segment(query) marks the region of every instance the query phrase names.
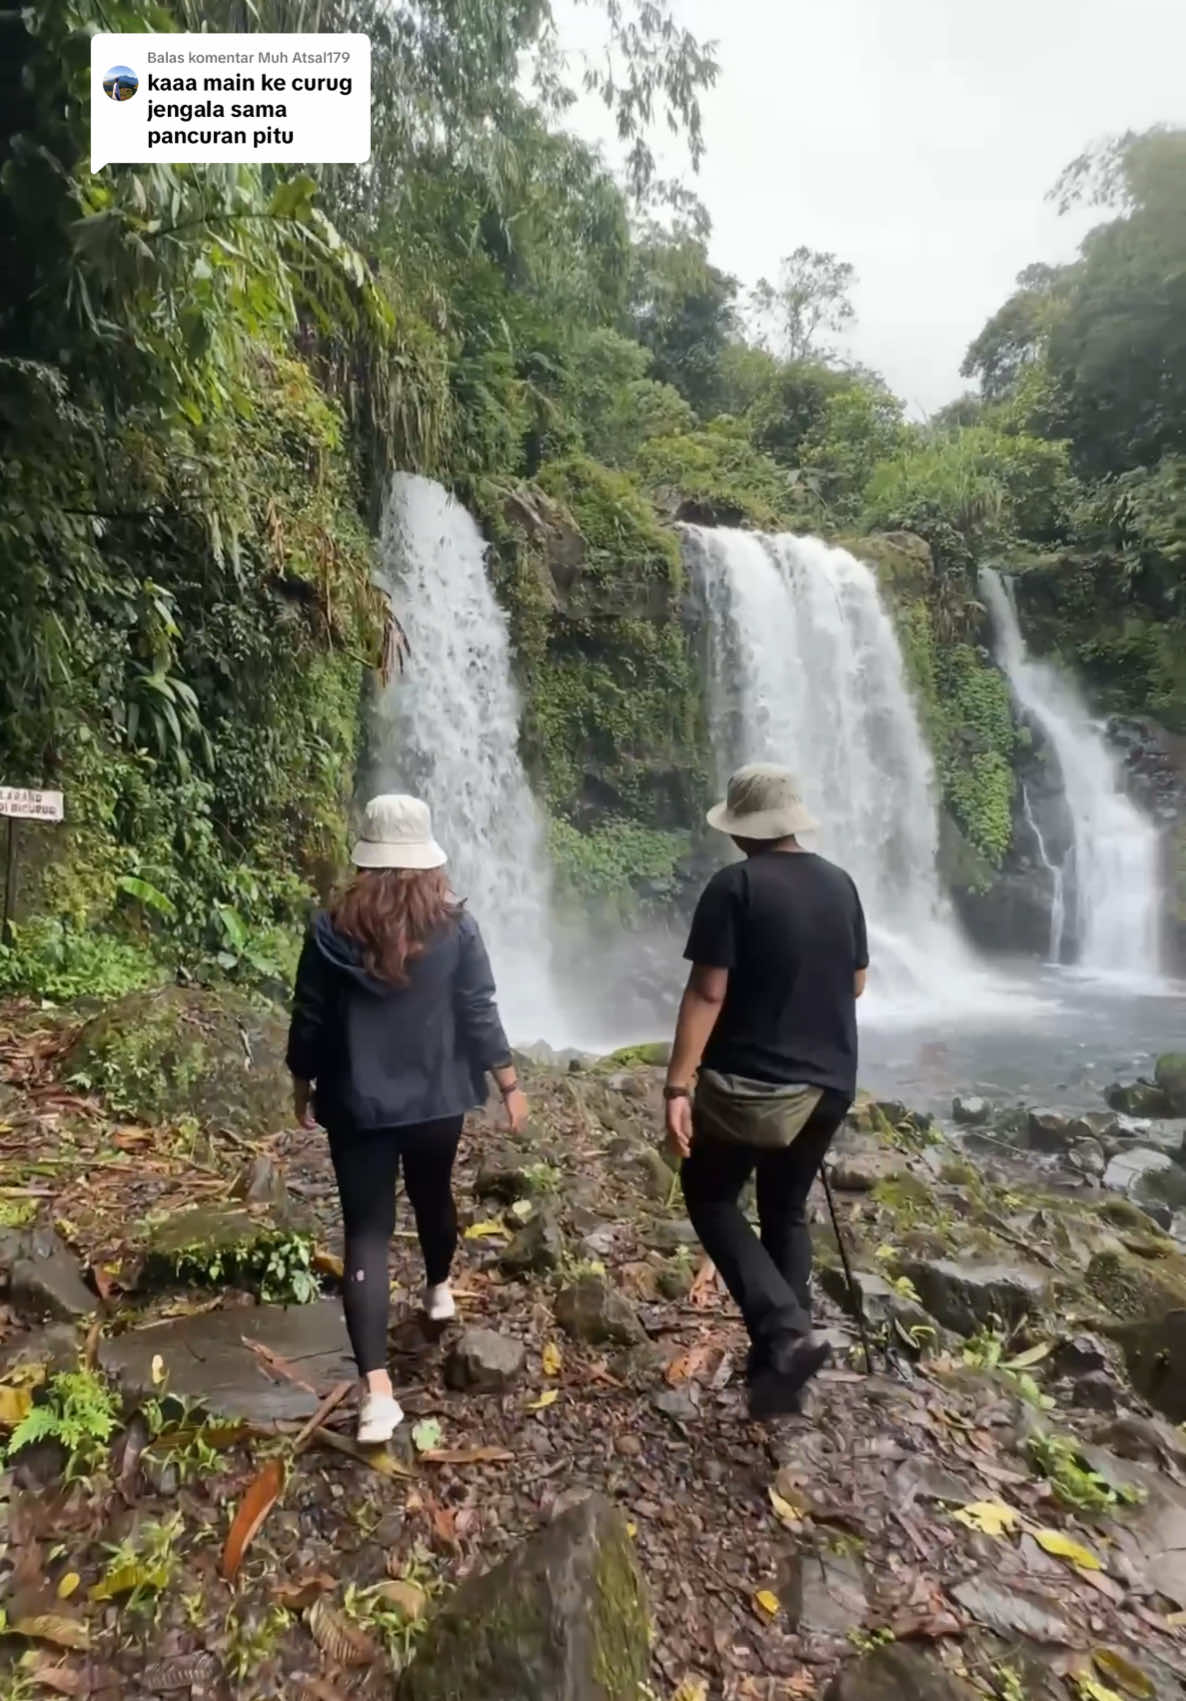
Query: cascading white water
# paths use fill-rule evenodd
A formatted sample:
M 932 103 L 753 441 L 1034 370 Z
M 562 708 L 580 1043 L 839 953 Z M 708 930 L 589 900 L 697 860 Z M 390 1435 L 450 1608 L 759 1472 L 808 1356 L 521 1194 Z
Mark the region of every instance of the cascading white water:
M 1034 838 L 1042 864 L 1051 876 L 1051 907 L 1048 961 L 1056 965 L 1061 962 L 1066 920 L 1065 891 L 1065 875 L 1063 865 L 1051 859 L 1044 836 L 1033 811 L 1028 789 L 1022 785 L 1023 817 Z
M 544 832 L 518 753 L 518 705 L 511 675 L 507 627 L 486 575 L 486 545 L 474 520 L 439 484 L 417 475 L 394 477 L 381 532 L 379 583 L 390 595 L 408 640 L 409 656 L 404 674 L 393 678 L 373 706 L 367 774 L 369 790 L 405 790 L 423 796 L 432 809 L 436 833 L 448 853 L 451 882 L 479 920 L 493 961 L 503 1016 L 514 1038 L 527 1042 L 555 1029 L 556 1003 L 550 969 L 550 885 Z
M 822 827 L 818 848 L 850 871 L 861 892 L 871 932 L 871 993 L 880 1011 L 982 1007 L 992 992 L 962 937 L 941 891 L 936 869 L 938 838 L 932 764 L 906 684 L 897 638 L 870 569 L 847 552 L 806 536 L 764 536 L 732 529 L 688 527 L 688 551 L 706 605 L 710 646 L 710 717 L 719 781 L 745 760 L 773 760 L 793 768 Z
M 1120 789 L 1119 766 L 1076 692 L 1051 665 L 1029 658 L 1020 627 L 1012 585 L 994 570 L 984 569 L 980 579 L 994 625 L 998 658 L 1019 704 L 1038 724 L 1053 747 L 1073 825 L 1072 867 L 1066 870 L 1073 884 L 1080 966 L 1094 971 L 1147 978 L 1157 973 L 1160 959 L 1158 832 Z

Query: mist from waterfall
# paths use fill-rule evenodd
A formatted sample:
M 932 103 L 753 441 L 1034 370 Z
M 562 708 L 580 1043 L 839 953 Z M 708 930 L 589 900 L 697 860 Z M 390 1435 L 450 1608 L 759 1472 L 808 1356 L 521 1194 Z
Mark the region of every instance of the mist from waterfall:
M 1121 790 L 1120 765 L 1076 691 L 1055 667 L 1030 657 L 1022 635 L 1012 583 L 993 570 L 983 569 L 980 578 L 993 623 L 997 656 L 1020 706 L 1046 734 L 1058 765 L 1073 829 L 1073 845 L 1056 891 L 1059 903 L 1065 890 L 1073 895 L 1079 966 L 1098 973 L 1147 979 L 1158 972 L 1160 960 L 1159 847 L 1157 829 Z
M 870 569 L 847 552 L 807 536 L 768 536 L 724 528 L 687 527 L 687 554 L 704 603 L 709 635 L 711 733 L 720 784 L 741 762 L 771 759 L 793 769 L 822 831 L 808 844 L 848 869 L 861 891 L 871 934 L 870 997 L 879 1015 L 914 1015 L 929 1008 L 945 1014 L 987 1007 L 999 995 L 960 933 L 937 873 L 938 836 L 935 783 L 929 753 L 906 682 L 896 634 Z
M 437 836 L 448 854 L 451 883 L 479 921 L 494 965 L 502 1013 L 513 1038 L 526 1043 L 556 1031 L 559 1018 L 551 964 L 550 876 L 544 829 L 518 753 L 519 706 L 512 680 L 507 624 L 486 575 L 486 543 L 471 515 L 440 485 L 417 475 L 394 476 L 381 531 L 378 582 L 389 593 L 409 644 L 405 672 L 392 678 L 373 704 L 365 769 L 367 791 L 407 791 L 422 796 L 431 807 Z

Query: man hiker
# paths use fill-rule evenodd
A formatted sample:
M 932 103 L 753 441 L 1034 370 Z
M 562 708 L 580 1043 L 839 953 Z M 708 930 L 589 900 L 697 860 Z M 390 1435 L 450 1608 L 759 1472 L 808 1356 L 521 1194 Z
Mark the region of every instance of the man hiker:
M 812 1333 L 810 1310 L 811 1247 L 805 1205 L 823 1158 L 855 1095 L 857 1062 L 855 1001 L 864 990 L 868 960 L 865 920 L 855 884 L 844 870 L 800 846 L 796 836 L 816 827 L 788 770 L 761 762 L 739 769 L 729 780 L 726 802 L 708 811 L 708 824 L 731 837 L 745 857 L 713 876 L 699 900 L 684 955 L 692 965 L 680 1008 L 665 1090 L 668 1143 L 682 1161 L 681 1178 L 689 1215 L 706 1252 L 741 1309 L 751 1340 L 748 1373 L 750 1415 L 764 1417 L 797 1410 L 800 1390 L 830 1356 L 828 1344 Z M 741 1190 L 755 1169 L 761 1237 L 755 1235 L 737 1203 Z

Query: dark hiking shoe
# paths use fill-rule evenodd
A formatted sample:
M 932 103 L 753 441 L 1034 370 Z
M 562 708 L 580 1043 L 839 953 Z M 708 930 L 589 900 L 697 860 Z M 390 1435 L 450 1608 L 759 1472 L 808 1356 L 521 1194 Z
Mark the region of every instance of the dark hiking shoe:
M 810 1333 L 777 1352 L 773 1363 L 757 1371 L 749 1385 L 749 1415 L 756 1419 L 796 1414 L 800 1409 L 800 1396 L 804 1387 L 832 1356 L 828 1340 Z

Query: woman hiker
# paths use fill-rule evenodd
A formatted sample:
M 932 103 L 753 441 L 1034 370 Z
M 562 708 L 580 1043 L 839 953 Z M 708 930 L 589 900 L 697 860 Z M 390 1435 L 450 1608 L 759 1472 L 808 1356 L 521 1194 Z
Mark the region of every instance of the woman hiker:
M 751 1340 L 748 1372 L 750 1413 L 759 1418 L 797 1410 L 800 1390 L 829 1357 L 828 1344 L 812 1334 L 810 1308 L 811 1243 L 806 1221 L 806 1199 L 828 1147 L 855 1096 L 857 1061 L 855 1001 L 864 990 L 868 960 L 865 922 L 855 884 L 842 869 L 801 847 L 796 836 L 816 827 L 786 769 L 754 763 L 731 776 L 726 801 L 708 812 L 709 825 L 731 836 L 745 857 L 714 875 L 699 900 L 684 956 L 693 964 L 682 1000 L 665 1087 L 667 1135 L 672 1151 L 682 1159 L 682 1184 L 691 1222 L 743 1315 Z M 760 1237 L 755 1235 L 737 1203 L 742 1188 L 756 1169 Z
M 496 1005 L 494 981 L 477 923 L 452 894 L 444 869 L 446 854 L 432 837 L 429 809 L 415 797 L 391 794 L 371 799 L 353 855 L 356 873 L 339 898 L 311 921 L 298 966 L 287 1054 L 298 1121 L 327 1128 L 344 1221 L 344 1307 L 347 1329 L 362 1381 L 357 1434 L 363 1444 L 383 1443 L 403 1420 L 386 1365 L 389 1295 L 388 1252 L 394 1229 L 396 1174 L 401 1164 L 425 1265 L 424 1312 L 436 1323 L 452 1318 L 455 1308 L 448 1278 L 458 1236 L 450 1181 L 466 1112 L 485 1102 L 487 1070 L 501 1089 L 510 1131 L 520 1131 L 528 1114 Z

